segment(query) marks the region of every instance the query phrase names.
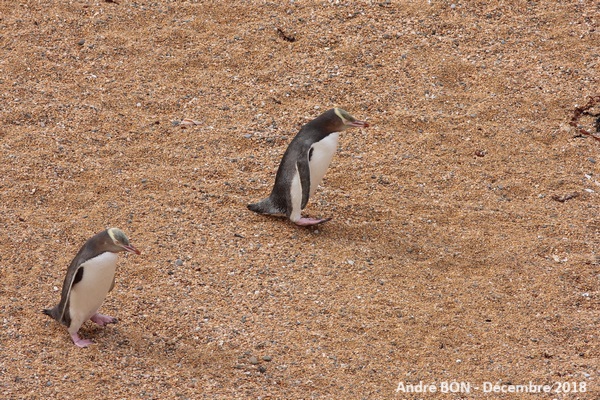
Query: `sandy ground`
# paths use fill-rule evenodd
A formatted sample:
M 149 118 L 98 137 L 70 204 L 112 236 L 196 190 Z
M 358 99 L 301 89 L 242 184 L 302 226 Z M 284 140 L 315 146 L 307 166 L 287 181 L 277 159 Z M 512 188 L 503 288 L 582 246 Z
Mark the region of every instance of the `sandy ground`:
M 0 1 L 0 397 L 8 399 L 88 398 L 143 399 L 251 398 L 396 399 L 599 399 L 600 271 L 599 244 L 600 142 L 568 125 L 576 108 L 600 93 L 600 7 L 593 1 L 413 2 L 316 2 L 76 1 Z M 245 207 L 269 193 L 281 155 L 301 125 L 333 106 L 342 107 L 372 127 L 345 131 L 325 181 L 305 209 L 305 215 L 334 218 L 317 229 L 298 228 L 288 221 L 252 214 Z M 109 226 L 121 227 L 143 254 L 121 257 L 115 286 L 100 311 L 119 318 L 119 324 L 101 328 L 87 322 L 80 333 L 97 343 L 86 350 L 73 346 L 64 327 L 39 312 L 57 303 L 67 265 L 86 239 Z M 502 385 L 551 385 L 551 394 L 487 393 L 485 382 Z M 600 107 L 593 106 L 577 122 L 591 133 Z M 469 393 L 440 393 L 446 381 L 471 385 Z M 435 385 L 436 393 L 407 393 L 405 389 L 420 383 Z M 202 124 L 184 128 L 178 123 L 188 117 Z

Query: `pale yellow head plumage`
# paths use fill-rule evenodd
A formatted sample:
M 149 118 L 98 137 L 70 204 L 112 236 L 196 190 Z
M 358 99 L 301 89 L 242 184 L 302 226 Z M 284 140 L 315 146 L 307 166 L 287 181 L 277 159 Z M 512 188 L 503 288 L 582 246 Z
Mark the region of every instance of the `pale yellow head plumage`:
M 344 125 L 347 125 L 352 122 L 355 121 L 355 118 L 351 116 L 348 112 L 340 108 L 334 108 L 334 111 L 337 116 L 343 121 Z
M 334 108 L 334 111 L 337 116 L 341 119 L 344 127 L 358 127 L 365 128 L 369 126 L 368 122 L 360 121 L 356 120 L 355 118 L 346 111 L 340 108 Z
M 109 236 L 112 240 L 115 245 L 121 248 L 126 251 L 138 254 L 140 254 L 139 250 L 137 250 L 134 246 L 130 245 L 129 240 L 126 234 L 121 230 L 117 228 L 108 228 L 107 232 Z

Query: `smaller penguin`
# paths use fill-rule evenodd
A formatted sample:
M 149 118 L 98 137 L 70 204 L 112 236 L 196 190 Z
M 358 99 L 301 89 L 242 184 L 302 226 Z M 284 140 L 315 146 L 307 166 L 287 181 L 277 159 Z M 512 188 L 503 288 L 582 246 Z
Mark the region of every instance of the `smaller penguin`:
M 62 289 L 60 303 L 51 309 L 44 309 L 43 313 L 50 316 L 67 327 L 74 344 L 80 347 L 86 347 L 94 342 L 79 337 L 78 332 L 82 324 L 89 319 L 101 326 L 117 322 L 117 319 L 97 312 L 109 291 L 113 289 L 115 282 L 116 263 L 118 258 L 117 253 L 125 251 L 140 255 L 140 251 L 130 244 L 128 238 L 122 230 L 115 228 L 111 228 L 97 234 L 86 241 L 68 267 Z
M 284 154 L 279 166 L 272 191 L 269 197 L 257 203 L 247 205 L 248 209 L 258 213 L 277 216 L 287 216 L 291 221 L 300 226 L 308 226 L 320 224 L 328 221 L 332 218 L 320 219 L 302 217 L 301 212 L 307 204 L 309 197 L 313 195 L 321 182 L 329 166 L 338 145 L 339 133 L 347 128 L 354 127 L 365 128 L 369 126 L 367 122 L 357 120 L 347 112 L 339 108 L 335 108 L 327 111 L 303 126 L 291 142 Z

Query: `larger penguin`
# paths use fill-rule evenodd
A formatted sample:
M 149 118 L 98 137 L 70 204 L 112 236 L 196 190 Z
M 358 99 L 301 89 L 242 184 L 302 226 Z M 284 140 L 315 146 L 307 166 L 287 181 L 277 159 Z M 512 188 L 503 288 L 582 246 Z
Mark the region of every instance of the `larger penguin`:
M 327 111 L 303 126 L 289 145 L 280 163 L 273 188 L 269 197 L 257 203 L 249 204 L 248 208 L 252 211 L 263 214 L 281 216 L 285 215 L 294 223 L 301 226 L 309 226 L 319 224 L 330 220 L 330 218 L 320 219 L 302 217 L 301 212 L 305 207 L 309 199 L 314 193 L 322 180 L 336 151 L 340 132 L 350 127 L 365 128 L 369 126 L 366 122 L 357 120 L 341 108 L 335 108 Z
M 109 291 L 113 290 L 118 252 L 125 251 L 140 254 L 139 250 L 132 246 L 124 232 L 116 228 L 111 228 L 97 234 L 86 241 L 70 264 L 63 284 L 60 303 L 51 309 L 44 309 L 43 312 L 67 327 L 74 344 L 80 347 L 86 347 L 94 342 L 79 337 L 78 331 L 82 324 L 89 319 L 101 326 L 111 323 L 116 323 L 117 319 L 97 312 Z

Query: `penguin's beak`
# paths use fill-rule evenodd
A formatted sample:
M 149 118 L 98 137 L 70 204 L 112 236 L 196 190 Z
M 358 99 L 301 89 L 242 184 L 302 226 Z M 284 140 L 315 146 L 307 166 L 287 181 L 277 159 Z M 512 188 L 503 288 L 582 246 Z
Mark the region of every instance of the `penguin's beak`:
M 122 245 L 122 248 L 129 252 L 136 253 L 134 254 L 140 255 L 141 253 L 138 249 L 131 245 Z
M 369 125 L 368 123 L 364 121 L 355 120 L 346 124 L 349 125 L 347 126 L 354 127 L 365 128 L 369 127 Z

